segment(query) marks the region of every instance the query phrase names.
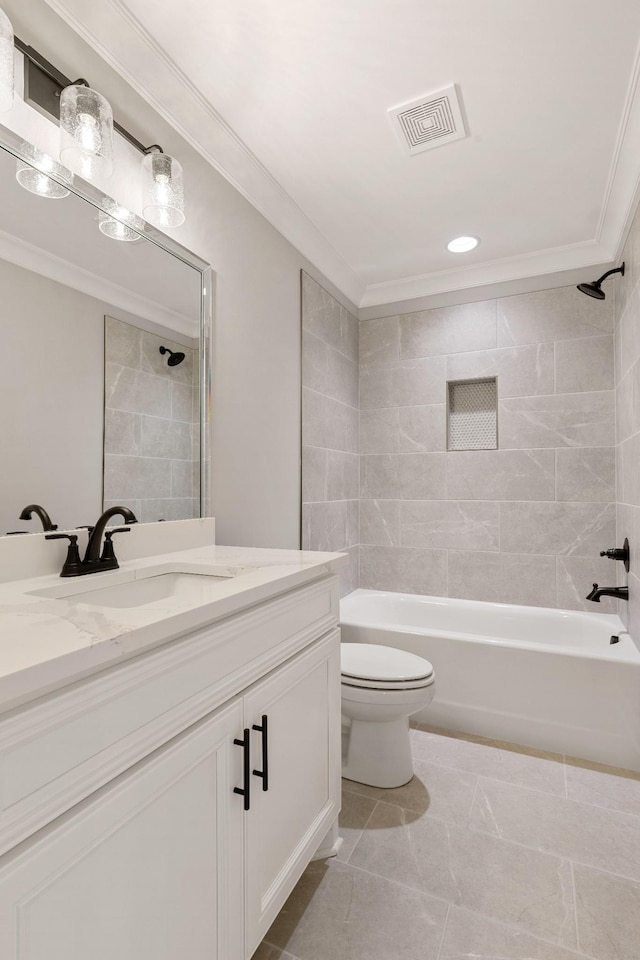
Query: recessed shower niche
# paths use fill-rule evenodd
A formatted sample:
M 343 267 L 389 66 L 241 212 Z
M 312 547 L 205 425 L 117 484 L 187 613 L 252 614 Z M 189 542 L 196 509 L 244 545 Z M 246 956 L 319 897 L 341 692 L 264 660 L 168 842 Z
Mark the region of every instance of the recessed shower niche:
M 447 448 L 452 451 L 461 450 L 477 450 L 498 449 L 497 428 L 497 378 L 485 378 L 481 379 L 447 382 Z

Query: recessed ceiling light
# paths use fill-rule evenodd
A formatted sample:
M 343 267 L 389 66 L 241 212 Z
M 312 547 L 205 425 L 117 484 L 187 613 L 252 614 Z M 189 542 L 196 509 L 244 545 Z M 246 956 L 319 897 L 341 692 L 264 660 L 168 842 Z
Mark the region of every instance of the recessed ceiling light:
M 479 242 L 478 238 L 469 236 L 463 236 L 451 240 L 447 245 L 447 249 L 451 252 L 458 253 L 462 253 L 470 251 L 476 247 Z

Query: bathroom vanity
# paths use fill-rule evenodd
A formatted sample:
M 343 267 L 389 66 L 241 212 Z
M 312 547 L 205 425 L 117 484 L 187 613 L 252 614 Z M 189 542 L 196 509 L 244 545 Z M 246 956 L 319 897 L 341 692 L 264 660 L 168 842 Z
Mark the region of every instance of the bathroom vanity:
M 138 960 L 142 959 L 243 960 L 251 956 L 303 871 L 335 824 L 340 804 L 340 687 L 337 570 L 344 561 L 337 555 L 215 547 L 202 547 L 123 563 L 120 570 L 64 583 L 54 575 L 0 585 L 0 637 L 5 648 L 0 685 L 0 951 L 3 960 Z

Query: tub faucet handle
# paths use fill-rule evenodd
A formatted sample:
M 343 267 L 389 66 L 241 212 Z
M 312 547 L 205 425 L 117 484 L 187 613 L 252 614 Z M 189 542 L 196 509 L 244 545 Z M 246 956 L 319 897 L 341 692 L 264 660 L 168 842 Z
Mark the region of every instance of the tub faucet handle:
M 626 537 L 622 548 L 611 548 L 601 551 L 600 552 L 600 556 L 623 562 L 627 572 L 629 571 L 630 561 L 629 541 Z

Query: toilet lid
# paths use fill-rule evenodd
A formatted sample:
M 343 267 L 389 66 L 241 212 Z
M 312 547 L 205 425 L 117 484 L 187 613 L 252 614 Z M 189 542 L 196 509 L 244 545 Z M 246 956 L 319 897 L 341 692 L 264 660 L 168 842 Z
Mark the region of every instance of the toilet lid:
M 385 689 L 406 688 L 406 684 L 417 685 L 424 684 L 433 677 L 433 665 L 423 658 L 405 651 L 375 644 L 355 643 L 341 643 L 341 672 L 346 683 L 354 685 L 375 685 Z

